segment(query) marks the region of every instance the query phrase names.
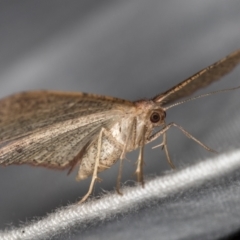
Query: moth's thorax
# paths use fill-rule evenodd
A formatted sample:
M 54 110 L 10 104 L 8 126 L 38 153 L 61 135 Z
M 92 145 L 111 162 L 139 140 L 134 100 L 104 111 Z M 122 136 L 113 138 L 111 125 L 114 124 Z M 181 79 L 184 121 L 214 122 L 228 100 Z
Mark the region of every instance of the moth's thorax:
M 150 100 L 143 100 L 135 102 L 135 107 L 130 110 L 132 111 L 127 112 L 121 120 L 117 122 L 111 127 L 110 131 L 112 135 L 119 143 L 123 145 L 127 144 L 127 151 L 131 151 L 137 148 L 144 143 L 147 138 L 152 134 L 154 127 L 161 126 L 164 122 L 165 116 L 165 111 L 157 104 Z M 152 122 L 151 117 L 153 113 L 159 114 L 160 118 L 158 122 Z
M 114 164 L 122 155 L 135 149 L 145 144 L 147 140 L 152 133 L 154 128 L 163 124 L 164 123 L 165 113 L 162 108 L 151 101 L 137 101 L 134 106 L 123 113 L 122 118 L 118 119 L 111 127 L 106 129 L 102 137 L 101 142 L 101 150 L 100 155 L 98 172 L 102 171 L 108 168 Z M 82 158 L 77 178 L 78 181 L 85 178 L 92 174 L 94 167 L 94 163 L 97 156 L 98 142 L 98 138 L 96 138 L 92 144 L 91 144 Z M 153 122 L 154 119 L 152 119 L 153 114 L 159 115 L 159 121 Z

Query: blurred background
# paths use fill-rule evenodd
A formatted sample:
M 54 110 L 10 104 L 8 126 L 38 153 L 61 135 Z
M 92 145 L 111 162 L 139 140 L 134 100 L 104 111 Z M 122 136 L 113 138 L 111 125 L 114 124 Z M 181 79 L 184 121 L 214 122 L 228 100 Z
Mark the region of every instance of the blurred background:
M 240 2 L 236 0 L 225 1 L 221 0 L 184 0 L 180 1 L 174 0 L 163 1 L 151 0 L 131 0 L 125 1 L 105 0 L 99 1 L 95 0 L 69 1 L 63 0 L 41 1 L 29 0 L 19 1 L 0 1 L 0 98 L 13 93 L 25 90 L 42 89 L 87 92 L 117 97 L 130 100 L 150 98 L 164 91 L 200 70 L 240 48 Z M 58 207 L 73 203 L 87 192 L 90 179 L 79 182 L 75 182 L 76 170 L 68 177 L 66 171 L 58 171 L 28 166 L 0 167 L 0 226 L 2 230 L 10 225 L 17 225 L 21 222 L 45 215 Z M 220 153 L 238 148 L 240 135 L 239 90 L 212 96 L 187 103 L 171 109 L 167 113 L 167 122 L 175 122 L 182 126 L 197 138 Z M 172 160 L 177 167 L 181 168 L 202 160 L 213 155 L 188 139 L 175 128 L 168 132 L 169 149 Z M 153 174 L 159 175 L 171 168 L 167 165 L 164 153 L 159 148 L 151 150 L 151 146 L 161 143 L 160 139 L 146 147 L 144 172 L 147 176 Z M 97 196 L 103 190 L 115 190 L 118 164 L 99 176 L 104 180 L 96 185 L 94 195 Z M 200 93 L 232 87 L 240 85 L 240 66 L 224 79 L 199 92 Z M 108 227 L 108 239 L 118 239 L 115 231 L 125 231 L 132 235 L 137 226 L 131 226 L 127 215 L 125 220 L 113 221 L 115 228 Z M 127 154 L 127 159 L 124 163 L 122 182 L 135 180 L 134 172 L 137 152 Z M 95 228 L 90 228 L 84 234 L 85 239 L 100 239 L 99 234 L 102 225 Z M 151 236 L 151 221 L 144 223 L 146 232 Z M 158 233 L 154 232 L 151 239 L 155 239 Z M 101 231 L 101 236 L 106 237 L 105 233 Z M 145 240 L 146 235 L 142 235 Z

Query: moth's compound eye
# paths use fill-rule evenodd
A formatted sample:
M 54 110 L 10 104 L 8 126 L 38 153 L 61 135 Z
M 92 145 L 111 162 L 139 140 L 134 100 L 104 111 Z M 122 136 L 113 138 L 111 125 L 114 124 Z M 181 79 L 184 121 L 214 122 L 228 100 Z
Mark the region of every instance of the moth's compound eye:
M 150 120 L 152 123 L 156 123 L 160 121 L 161 119 L 160 114 L 157 112 L 153 112 L 150 117 Z

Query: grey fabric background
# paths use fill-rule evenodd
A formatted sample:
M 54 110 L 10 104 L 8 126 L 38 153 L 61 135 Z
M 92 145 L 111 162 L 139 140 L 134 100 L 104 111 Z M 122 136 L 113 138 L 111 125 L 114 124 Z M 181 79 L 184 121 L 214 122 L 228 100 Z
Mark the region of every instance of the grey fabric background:
M 54 0 L 53 1 L 0 1 L 0 98 L 21 90 L 46 89 L 70 91 L 81 91 L 113 96 L 130 100 L 136 100 L 140 98 L 149 98 L 169 88 L 240 47 L 240 0 L 221 1 L 173 0 L 163 1 L 151 0 L 107 1 L 74 1 Z M 158 202 L 151 203 L 138 211 L 103 222 L 96 222 L 83 229 L 78 229 L 69 239 L 147 239 L 194 239 L 203 239 L 203 235 L 198 235 L 198 228 L 206 228 L 204 239 L 217 239 L 239 231 L 240 225 L 235 223 L 240 215 L 240 203 L 239 174 L 237 170 L 230 175 L 216 180 L 204 186 L 174 195 Z M 65 172 L 27 166 L 11 166 L 5 168 L 0 166 L 0 228 L 3 229 L 11 225 L 17 226 L 21 222 L 44 216 L 58 207 L 74 202 L 86 193 L 90 179 L 79 183 L 75 181 L 76 171 L 68 177 Z M 239 91 L 235 91 L 197 100 L 167 111 L 167 122 L 174 121 L 186 129 L 201 141 L 220 152 L 228 151 L 239 147 L 240 132 Z M 168 132 L 169 151 L 176 166 L 183 167 L 201 160 L 212 155 L 182 135 L 178 130 L 174 129 Z M 144 171 L 146 175 L 153 174 L 159 175 L 169 169 L 164 154 L 159 148 L 153 150 L 150 148 L 160 142 L 160 140 L 150 146 L 146 146 Z M 114 190 L 118 165 L 101 174 L 102 182 L 96 185 L 94 195 L 96 196 L 103 190 Z M 240 66 L 223 80 L 198 93 L 200 93 L 240 85 Z M 129 160 L 124 162 L 123 182 L 135 179 L 133 175 L 137 153 L 132 153 L 127 156 Z M 221 226 L 218 232 L 211 231 L 216 224 Z

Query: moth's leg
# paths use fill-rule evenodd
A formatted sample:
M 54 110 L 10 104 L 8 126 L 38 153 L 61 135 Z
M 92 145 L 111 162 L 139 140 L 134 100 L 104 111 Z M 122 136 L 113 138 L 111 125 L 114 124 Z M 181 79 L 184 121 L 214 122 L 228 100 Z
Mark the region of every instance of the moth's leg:
M 119 168 L 117 180 L 116 186 L 116 190 L 119 195 L 123 195 L 121 191 L 120 190 L 120 185 L 122 173 L 123 159 L 120 159 Z
M 133 132 L 134 126 L 136 126 L 136 118 L 133 118 L 129 126 L 128 132 L 125 143 L 123 147 L 123 149 L 120 157 L 120 161 L 118 174 L 116 186 L 116 190 L 118 194 L 122 195 L 121 191 L 120 190 L 120 185 L 122 173 L 123 160 L 125 157 L 126 151 L 127 153 L 127 148 L 128 144 L 131 144 L 130 141 L 130 136 L 131 136 Z M 134 137 L 134 142 L 133 144 L 135 144 L 135 134 Z
M 172 161 L 171 160 L 168 149 L 167 144 L 167 136 L 165 131 L 163 134 L 163 139 L 162 143 L 157 145 L 151 148 L 153 149 L 158 147 L 162 147 L 162 150 L 166 151 L 165 152 L 166 157 L 168 162 L 172 169 L 175 169 L 175 167 Z
M 143 188 L 144 186 L 143 170 L 143 162 L 144 164 L 143 158 L 144 150 L 144 146 L 141 146 L 140 149 L 138 158 L 136 172 L 135 172 L 137 176 L 137 181 L 140 182 L 141 182 Z
M 142 139 L 140 149 L 138 158 L 137 163 L 136 173 L 137 177 L 137 181 L 140 182 L 141 182 L 141 183 L 144 188 L 144 184 L 143 169 L 143 163 L 144 165 L 143 157 L 144 151 L 145 139 L 146 127 L 144 126 L 141 131 L 142 131 L 141 136 L 142 134 Z
M 200 141 L 194 137 L 188 132 L 183 128 L 175 123 L 170 123 L 160 130 L 149 137 L 146 142 L 147 143 L 151 142 L 158 138 L 158 137 L 162 135 L 167 131 L 168 131 L 169 128 L 173 126 L 176 127 L 184 133 L 184 135 L 191 139 L 197 143 L 201 146 L 208 151 L 217 153 L 217 152 L 204 144 Z
M 97 174 L 99 165 L 100 157 L 102 142 L 102 136 L 104 131 L 107 131 L 103 128 L 102 128 L 99 134 L 98 139 L 98 144 L 97 149 L 98 147 L 97 155 L 94 167 L 94 169 L 91 181 L 88 192 L 87 193 L 82 199 L 78 202 L 79 204 L 83 202 L 88 198 L 91 193 L 92 193 L 95 182 L 98 178 Z
M 172 161 L 171 160 L 167 146 L 167 139 L 166 132 L 164 132 L 163 135 L 163 148 L 165 152 L 167 159 L 168 162 L 172 169 L 175 169 L 175 167 Z

